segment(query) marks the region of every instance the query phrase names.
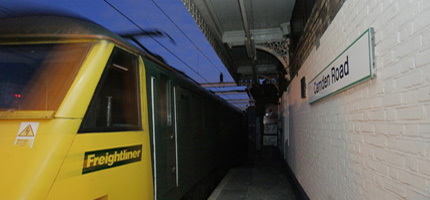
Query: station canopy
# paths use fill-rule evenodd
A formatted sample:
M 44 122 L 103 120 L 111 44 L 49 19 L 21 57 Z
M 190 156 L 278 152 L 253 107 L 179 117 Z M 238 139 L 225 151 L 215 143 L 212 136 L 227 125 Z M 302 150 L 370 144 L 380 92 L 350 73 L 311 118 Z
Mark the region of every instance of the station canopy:
M 292 13 L 294 8 L 295 0 L 186 0 L 182 0 L 185 6 L 224 64 L 233 78 L 237 85 L 247 86 L 248 88 L 261 84 L 263 80 L 278 86 L 280 81 L 290 80 L 289 63 L 289 51 L 290 35 L 291 31 L 290 24 Z

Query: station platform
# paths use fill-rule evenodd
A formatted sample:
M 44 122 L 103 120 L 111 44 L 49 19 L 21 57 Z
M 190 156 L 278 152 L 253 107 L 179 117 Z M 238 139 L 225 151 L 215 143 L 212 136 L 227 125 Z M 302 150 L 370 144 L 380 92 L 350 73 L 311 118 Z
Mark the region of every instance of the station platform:
M 289 177 L 285 169 L 285 165 L 281 157 L 274 148 L 270 149 L 264 149 L 259 153 L 258 153 L 245 165 L 231 169 L 212 193 L 208 200 L 297 200 L 301 199 L 296 193 L 290 182 Z

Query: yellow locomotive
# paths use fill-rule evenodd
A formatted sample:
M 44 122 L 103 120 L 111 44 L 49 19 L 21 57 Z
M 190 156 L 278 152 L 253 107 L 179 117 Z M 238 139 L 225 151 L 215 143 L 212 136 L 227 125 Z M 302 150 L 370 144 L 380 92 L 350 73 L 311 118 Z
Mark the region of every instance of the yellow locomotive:
M 85 20 L 55 16 L 23 16 L 0 19 L 0 96 L 0 199 L 92 199 L 96 200 L 127 199 L 181 199 L 195 189 L 198 184 L 224 169 L 244 153 L 237 149 L 246 149 L 242 145 L 245 139 L 243 132 L 244 114 L 199 86 L 181 73 L 135 47 L 127 41 L 100 26 Z

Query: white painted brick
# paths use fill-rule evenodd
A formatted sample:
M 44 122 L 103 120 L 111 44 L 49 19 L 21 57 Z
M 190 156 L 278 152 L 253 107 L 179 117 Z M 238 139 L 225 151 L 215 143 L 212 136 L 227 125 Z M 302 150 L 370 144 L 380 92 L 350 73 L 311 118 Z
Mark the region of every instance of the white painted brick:
M 372 164 L 374 160 L 370 158 L 367 158 L 363 157 L 361 162 L 363 162 L 365 166 L 365 167 L 362 168 L 361 175 L 366 182 L 366 180 L 369 181 L 373 182 L 375 181 L 374 179 L 376 171 L 371 167 L 371 163 Z
M 425 117 L 425 119 L 428 119 L 426 120 L 430 119 L 430 104 L 426 104 L 428 105 L 424 105 L 424 109 L 426 114 Z
M 394 180 L 398 180 L 398 176 L 399 170 L 397 168 L 390 166 L 389 165 L 389 169 L 388 174 L 390 178 Z
M 388 80 L 384 82 L 384 91 L 389 94 L 396 92 L 398 92 L 398 90 L 396 86 L 397 82 L 396 84 L 396 80 Z M 384 99 L 385 101 L 385 97 L 384 95 Z
M 357 173 L 355 174 L 357 175 L 352 178 L 353 180 L 354 185 L 359 187 L 363 187 L 361 186 L 364 185 L 364 179 L 362 177 L 362 173 L 360 172 L 361 173 Z
M 408 22 L 402 26 L 398 26 L 401 27 L 400 31 L 398 33 L 398 40 L 401 42 L 407 42 L 406 40 L 411 37 L 411 35 L 413 31 L 413 23 L 409 22 Z
M 367 101 L 362 101 L 361 103 L 360 101 L 359 108 L 361 110 L 366 110 L 372 108 L 372 105 Z
M 426 147 L 426 157 L 429 158 L 430 158 L 430 144 L 427 144 Z
M 385 176 L 379 174 L 375 174 L 375 182 L 376 186 L 378 186 L 380 188 L 384 188 Z
M 370 8 L 371 12 L 373 10 L 378 10 L 379 12 L 383 11 L 379 8 L 381 6 L 377 5 L 381 3 L 377 1 L 370 1 L 370 0 L 365 3 L 365 4 L 369 10 Z M 380 13 L 379 15 L 381 15 Z
M 417 91 L 415 90 L 411 90 L 413 91 L 403 92 L 402 95 L 402 104 L 412 104 L 417 102 Z
M 390 179 L 386 178 L 384 181 L 385 188 L 390 191 L 402 197 L 405 197 L 406 195 L 406 187 L 405 185 L 400 183 L 401 182 L 394 181 Z
M 400 105 L 402 101 L 402 95 L 397 93 L 394 94 L 386 95 L 383 97 L 383 102 L 384 102 L 386 106 L 393 106 Z
M 386 124 L 384 123 L 376 123 L 375 126 L 375 134 L 387 134 L 386 128 Z
M 418 7 L 420 12 L 424 12 L 430 10 L 430 2 L 424 0 L 420 0 L 422 1 L 419 1 Z
M 349 122 L 346 126 L 346 131 L 349 133 L 353 133 L 354 131 L 354 124 L 350 123 Z M 352 121 L 351 119 L 350 121 Z
M 427 87 L 419 89 L 417 91 L 417 101 L 420 102 L 426 102 L 430 101 L 430 87 Z M 430 56 L 430 51 L 429 54 Z M 428 60 L 430 60 L 429 58 Z
M 413 71 L 415 72 L 408 73 L 401 77 L 396 79 L 396 87 L 403 89 L 406 89 L 411 87 L 416 86 L 422 83 L 421 78 L 421 72 L 419 71 Z
M 405 124 L 404 130 L 402 134 L 405 136 L 415 137 L 419 136 L 418 127 L 418 125 L 416 124 L 407 124 L 406 126 Z
M 361 113 L 354 113 L 351 115 L 350 116 L 350 120 L 353 121 L 363 121 L 364 119 L 363 113 L 359 112 Z
M 367 145 L 363 145 L 361 148 L 360 146 L 359 153 L 370 158 L 374 158 L 375 153 L 374 148 L 370 147 L 372 146 Z
M 375 23 L 377 28 L 383 30 L 385 29 L 394 30 L 390 25 L 392 24 L 391 22 L 396 15 L 396 11 L 394 5 L 390 5 L 386 4 L 384 6 L 384 2 L 380 1 L 377 2 L 382 2 L 378 9 L 380 9 L 382 13 L 379 17 L 377 22 Z M 385 25 L 384 28 L 381 28 L 381 25 Z M 376 24 L 377 23 L 379 24 Z
M 418 134 L 422 137 L 426 138 L 430 138 L 430 124 L 421 124 L 419 125 L 418 126 Z
M 400 69 L 400 73 L 404 74 L 405 73 L 411 71 L 415 68 L 414 58 L 411 56 L 412 57 L 407 57 L 401 60 L 400 63 L 401 68 Z
M 418 164 L 416 159 L 412 157 L 408 157 L 404 158 L 406 159 L 406 168 L 413 172 L 418 172 Z
M 349 108 L 347 108 L 351 111 L 356 112 L 354 111 L 359 111 L 359 108 L 358 103 L 351 103 Z
M 385 110 L 376 110 L 374 111 L 370 111 L 368 114 L 369 119 L 373 121 L 381 121 L 385 120 L 386 116 L 385 118 L 386 113 L 385 115 Z
M 367 8 L 370 12 L 367 17 L 370 23 L 371 22 L 372 23 L 376 21 L 374 20 L 377 20 L 381 14 L 381 10 L 374 7 L 370 5 L 367 5 Z M 375 1 L 369 1 L 369 4 L 376 3 L 378 2 Z
M 430 14 L 429 10 L 425 10 L 425 11 L 421 13 L 415 18 L 414 23 L 414 32 L 417 32 L 422 31 L 422 30 L 427 28 L 428 31 L 429 22 L 428 24 L 428 19 L 430 19 Z
M 388 193 L 387 195 L 387 199 L 390 200 L 403 200 L 405 199 L 396 195 L 397 194 Z
M 386 192 L 381 188 L 376 185 L 375 185 L 371 183 L 367 184 L 366 185 L 367 191 L 372 195 L 372 199 L 386 199 Z
M 430 64 L 430 60 L 429 57 L 430 53 L 430 49 L 428 49 L 422 52 L 418 52 L 415 56 L 415 62 L 417 68 L 422 67 L 427 65 Z
M 389 108 L 386 110 L 387 116 L 386 120 L 388 121 L 392 121 L 398 119 L 396 118 L 397 114 L 397 113 L 396 109 L 390 108 Z
M 398 150 L 402 152 L 416 155 L 424 157 L 425 156 L 426 148 L 426 143 L 422 141 L 413 140 L 407 139 L 395 139 L 393 140 L 389 140 L 388 142 L 388 146 L 394 149 Z
M 374 133 L 374 126 L 373 124 L 363 123 L 359 123 L 358 126 L 359 126 L 359 130 L 363 133 Z
M 352 134 L 351 136 L 351 140 L 352 142 L 356 142 L 360 143 L 363 142 L 363 135 L 361 134 Z
M 320 39 L 321 45 L 318 50 L 313 49 L 299 71 L 299 77 L 306 76 L 313 77 L 352 42 L 369 27 L 374 27 L 376 32 L 375 58 L 377 65 L 377 78 L 350 88 L 323 101 L 310 105 L 299 97 L 300 78 L 292 78 L 286 107 L 290 107 L 290 146 L 286 157 L 296 176 L 311 199 L 376 199 L 429 200 L 430 163 L 430 135 L 429 131 L 430 111 L 430 26 L 430 0 L 383 0 L 379 1 L 369 0 L 347 0 L 343 5 L 340 11 Z
M 378 93 L 378 89 L 377 84 L 381 85 L 382 86 L 381 82 L 382 84 L 382 82 L 376 79 L 369 80 L 372 82 L 369 86 L 368 88 L 367 86 L 368 90 L 369 96 L 372 98 L 376 97 Z
M 415 191 L 407 188 L 406 191 L 406 199 L 409 200 L 429 200 L 429 196 L 428 195 L 426 196 Z
M 382 107 L 383 103 L 382 98 L 375 98 L 371 100 L 371 104 L 372 108 L 378 108 Z
M 377 159 L 383 161 L 384 161 L 392 165 L 400 167 L 404 167 L 405 165 L 405 160 L 404 156 L 401 155 L 396 153 L 391 152 L 385 149 L 379 149 L 378 147 L 375 154 Z
M 422 76 L 422 80 L 426 83 L 428 83 L 426 84 L 430 83 L 430 66 L 426 67 L 424 67 L 419 69 L 419 73 L 420 72 Z M 430 30 L 429 31 L 430 33 Z M 427 86 L 428 88 L 428 85 Z
M 393 124 L 381 123 L 375 125 L 375 133 L 378 134 L 382 134 L 394 136 L 398 136 L 404 133 L 404 126 L 401 124 Z
M 430 161 L 426 160 L 419 160 L 418 162 L 419 172 L 428 176 L 430 176 Z
M 380 72 L 378 77 L 377 78 L 385 81 L 391 79 L 395 78 L 393 77 L 397 77 L 401 74 L 400 71 L 402 67 L 400 64 L 401 63 L 393 63 L 393 65 L 385 65 L 385 68 L 379 70 L 378 72 Z M 377 71 L 379 69 L 378 67 Z
M 376 85 L 377 91 L 377 95 L 381 95 L 385 93 L 384 88 L 384 84 L 379 83 L 379 84 Z
M 378 71 L 378 76 L 377 76 L 379 80 L 386 80 L 399 74 L 399 67 L 402 67 L 397 63 L 395 63 L 395 57 L 393 52 L 391 51 L 382 51 L 385 53 L 378 57 L 378 60 L 384 65 L 376 65 L 377 73 Z M 378 48 L 376 47 L 375 48 L 378 52 Z M 396 66 L 398 67 L 393 67 Z M 392 70 L 387 70 L 390 69 Z M 380 73 L 383 72 L 385 73 Z
M 368 161 L 367 165 L 368 163 L 369 168 L 375 171 L 384 175 L 387 175 L 388 173 L 388 165 L 385 164 L 381 162 L 374 160 L 368 160 Z
M 387 144 L 387 138 L 383 135 L 367 135 L 366 137 L 365 135 L 366 142 L 369 144 L 379 147 L 385 147 Z
M 410 185 L 415 188 L 423 192 L 426 192 L 427 194 L 428 190 L 427 179 L 424 177 L 416 175 L 406 171 L 400 170 L 399 171 L 399 180 L 402 184 L 403 183 Z
M 355 91 L 357 92 L 352 92 L 351 95 L 348 96 L 348 102 L 352 102 L 362 99 L 361 92 L 357 91 L 359 92 Z
M 411 3 L 411 1 L 395 1 L 395 4 L 398 15 L 394 18 L 394 20 L 398 26 L 402 26 L 409 22 L 411 22 L 417 15 L 419 11 L 419 8 L 417 4 Z
M 357 163 L 361 163 L 363 159 L 362 157 L 357 154 L 352 154 L 350 157 L 352 161 L 356 162 Z
M 415 37 L 411 38 L 407 38 L 409 39 L 405 41 L 395 48 L 394 49 L 394 55 L 399 58 L 401 58 L 405 56 L 413 53 L 419 50 L 419 48 L 421 45 L 421 38 L 419 37 Z
M 386 129 L 389 135 L 396 135 L 400 134 L 404 132 L 404 126 L 400 124 L 390 124 L 386 126 Z
M 421 107 L 423 106 L 414 106 L 410 107 L 402 108 L 397 109 L 397 118 L 400 120 L 418 120 L 424 118 L 424 109 Z
M 354 123 L 353 126 L 353 132 L 356 133 L 360 133 L 361 135 L 359 127 L 359 123 Z
M 375 48 L 377 52 L 380 52 L 381 49 L 386 54 L 382 56 L 384 63 L 385 64 L 389 64 L 393 62 L 393 58 L 390 52 L 388 52 L 384 51 L 384 50 L 392 48 L 397 44 L 397 38 L 395 34 L 392 34 L 392 32 L 388 32 L 387 34 L 381 33 L 385 36 L 383 36 L 383 40 L 377 40 L 379 41 L 375 43 Z M 375 38 L 378 39 L 378 37 Z M 380 30 L 379 32 L 381 32 Z
M 430 45 L 430 35 L 428 34 L 423 34 L 421 35 L 422 39 L 422 46 L 427 47 L 427 49 Z

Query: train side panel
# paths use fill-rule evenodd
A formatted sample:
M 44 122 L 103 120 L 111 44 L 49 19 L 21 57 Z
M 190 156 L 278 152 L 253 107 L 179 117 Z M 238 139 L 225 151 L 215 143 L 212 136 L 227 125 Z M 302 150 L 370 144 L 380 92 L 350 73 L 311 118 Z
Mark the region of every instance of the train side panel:
M 151 153 L 153 166 L 154 194 L 156 199 L 162 199 L 163 194 L 177 190 L 177 162 L 177 147 L 176 120 L 174 110 L 174 97 L 172 93 L 173 89 L 171 78 L 171 74 L 166 70 L 161 70 L 160 72 L 159 64 L 147 58 L 144 58 L 146 68 L 147 98 L 148 103 L 150 132 L 151 148 Z
M 235 144 L 241 135 L 240 130 L 242 126 L 238 122 L 243 115 L 237 110 L 233 109 L 224 102 L 206 91 L 176 71 L 168 69 L 149 59 L 145 61 L 147 69 L 148 102 L 150 113 L 150 119 L 152 152 L 155 194 L 157 199 L 180 199 L 201 183 L 207 184 L 202 181 L 213 173 L 216 177 L 220 168 L 228 169 L 231 165 L 225 159 L 231 160 L 234 156 L 238 160 L 238 154 L 233 151 L 239 146 Z M 201 199 L 195 197 L 204 195 L 207 191 L 199 188 L 192 194 L 194 199 Z M 237 126 L 240 128 L 230 128 Z M 230 116 L 223 115 L 230 114 Z

